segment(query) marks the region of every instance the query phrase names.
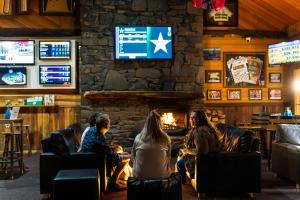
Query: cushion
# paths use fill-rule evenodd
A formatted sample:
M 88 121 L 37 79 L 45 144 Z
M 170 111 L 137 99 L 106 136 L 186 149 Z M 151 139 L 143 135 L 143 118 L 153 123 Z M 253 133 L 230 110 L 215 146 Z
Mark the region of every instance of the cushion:
M 284 142 L 300 146 L 300 126 L 295 124 L 278 124 L 277 127 L 276 141 L 279 142 Z
M 221 132 L 218 136 L 219 143 L 220 142 L 223 146 L 223 150 L 227 152 L 241 152 L 243 153 L 248 152 L 252 152 L 257 150 L 258 140 L 253 137 L 253 133 L 251 131 L 238 129 L 226 124 L 217 124 L 216 126 L 220 131 Z

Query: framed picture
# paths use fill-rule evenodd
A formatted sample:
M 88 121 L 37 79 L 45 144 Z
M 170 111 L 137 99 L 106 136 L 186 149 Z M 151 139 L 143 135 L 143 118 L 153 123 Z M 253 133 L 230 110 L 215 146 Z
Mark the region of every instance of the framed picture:
M 221 100 L 221 90 L 207 90 L 207 100 Z
M 14 14 L 14 0 L 0 0 L 0 16 L 13 16 Z
M 238 25 L 238 0 L 226 0 L 224 8 L 218 11 L 216 11 L 213 9 L 209 10 L 211 11 L 205 10 L 204 9 L 203 18 L 203 25 L 206 26 L 218 26 L 237 27 Z
M 19 15 L 29 15 L 30 13 L 30 0 L 18 0 L 17 13 Z
M 250 100 L 262 100 L 262 89 L 249 89 L 248 91 L 249 93 L 249 97 L 248 95 L 249 99 Z
M 282 98 L 282 90 L 277 88 L 269 88 L 268 94 L 269 98 L 269 100 L 281 100 Z
M 281 73 L 269 73 L 269 83 L 281 83 Z
M 261 87 L 265 86 L 265 53 L 224 53 L 224 87 Z
M 219 48 L 204 48 L 203 51 L 204 60 L 221 60 L 221 49 Z
M 228 89 L 227 92 L 227 99 L 230 100 L 240 100 L 241 98 L 241 90 L 239 89 Z
M 221 83 L 221 71 L 219 70 L 206 70 L 205 73 L 205 82 L 208 83 Z
M 40 14 L 41 15 L 72 15 L 74 14 L 75 6 L 75 0 L 40 0 L 39 6 Z

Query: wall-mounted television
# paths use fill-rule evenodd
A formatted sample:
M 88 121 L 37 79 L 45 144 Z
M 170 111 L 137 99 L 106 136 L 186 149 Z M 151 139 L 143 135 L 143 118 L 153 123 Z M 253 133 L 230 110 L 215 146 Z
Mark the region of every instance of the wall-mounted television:
M 42 59 L 70 59 L 71 57 L 71 42 L 69 41 L 40 41 L 39 44 L 39 58 Z
M 71 65 L 40 65 L 39 68 L 39 76 L 40 84 L 45 85 L 62 85 L 69 86 L 71 83 Z
M 0 40 L 0 65 L 34 65 L 35 63 L 35 59 L 34 48 L 35 44 L 34 40 Z
M 288 63 L 300 62 L 300 40 L 295 40 L 293 41 L 287 42 L 283 42 L 275 44 L 268 45 L 269 64 L 272 65 L 276 65 Z
M 27 83 L 27 72 L 25 67 L 0 67 L 0 85 L 26 85 Z
M 172 27 L 170 26 L 124 26 L 115 26 L 115 59 L 172 59 Z

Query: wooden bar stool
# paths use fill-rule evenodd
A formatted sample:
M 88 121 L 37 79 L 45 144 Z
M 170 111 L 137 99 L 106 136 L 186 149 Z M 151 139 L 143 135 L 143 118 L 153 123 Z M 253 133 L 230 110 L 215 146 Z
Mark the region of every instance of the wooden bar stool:
M 9 173 L 8 172 L 8 164 L 9 166 L 10 174 L 10 178 L 13 179 L 14 177 L 14 163 L 18 161 L 18 165 L 20 172 L 21 176 L 22 175 L 24 171 L 23 154 L 23 121 L 22 119 L 10 120 L 8 120 L 0 119 L 0 134 L 5 137 L 4 138 L 4 147 L 2 156 L 0 162 L 1 163 L 1 167 L 5 174 Z
M 28 153 L 26 154 L 29 156 L 31 156 L 32 152 L 30 140 L 30 130 L 29 132 L 30 125 L 28 124 L 23 124 L 23 134 L 25 134 L 25 138 L 24 139 L 26 140 L 26 144 L 23 144 L 23 146 L 27 146 Z M 14 127 L 18 130 L 20 127 L 18 126 Z

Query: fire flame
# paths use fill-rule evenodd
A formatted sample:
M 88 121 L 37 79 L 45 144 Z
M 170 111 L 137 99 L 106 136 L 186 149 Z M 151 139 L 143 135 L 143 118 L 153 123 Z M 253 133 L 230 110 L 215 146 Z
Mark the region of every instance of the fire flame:
M 175 118 L 174 118 L 172 113 L 163 113 L 163 115 L 161 117 L 162 123 L 164 127 L 175 126 L 176 126 Z

